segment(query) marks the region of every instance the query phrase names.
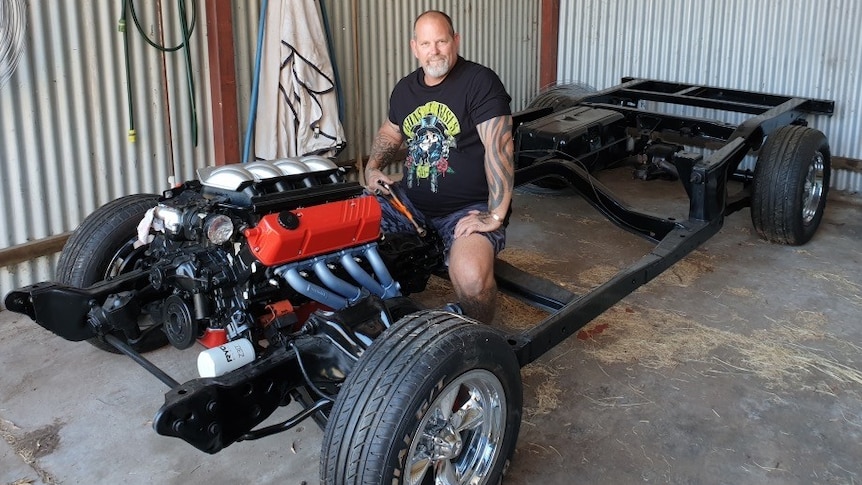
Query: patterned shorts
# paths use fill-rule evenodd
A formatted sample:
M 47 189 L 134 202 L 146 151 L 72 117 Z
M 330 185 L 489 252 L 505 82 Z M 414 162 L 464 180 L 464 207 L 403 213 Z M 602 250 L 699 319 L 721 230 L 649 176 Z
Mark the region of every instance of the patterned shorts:
M 413 215 L 417 223 L 424 228 L 436 231 L 443 241 L 448 261 L 448 254 L 454 239 L 454 230 L 458 221 L 472 210 L 487 211 L 488 207 L 486 202 L 475 203 L 447 215 L 438 217 L 429 217 L 417 210 L 410 200 L 401 184 L 397 182 L 389 187 Z M 382 211 L 382 217 L 381 228 L 384 233 L 393 233 L 414 232 L 415 228 L 406 216 L 400 212 L 390 203 L 390 198 L 378 194 L 377 198 L 381 205 Z M 495 255 L 505 248 L 505 224 L 498 229 L 491 232 L 480 233 L 492 243 Z

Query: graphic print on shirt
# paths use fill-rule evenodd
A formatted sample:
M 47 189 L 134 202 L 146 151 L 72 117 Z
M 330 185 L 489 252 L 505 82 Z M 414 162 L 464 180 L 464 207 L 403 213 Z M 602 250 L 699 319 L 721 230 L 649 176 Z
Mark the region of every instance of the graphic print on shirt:
M 439 178 L 456 172 L 449 166 L 449 155 L 450 149 L 456 146 L 455 136 L 460 133 L 460 123 L 455 115 L 447 105 L 435 101 L 431 101 L 419 107 L 406 117 L 402 125 L 402 130 L 407 139 L 407 155 L 406 166 L 408 187 L 421 186 L 427 181 L 432 192 L 438 192 Z

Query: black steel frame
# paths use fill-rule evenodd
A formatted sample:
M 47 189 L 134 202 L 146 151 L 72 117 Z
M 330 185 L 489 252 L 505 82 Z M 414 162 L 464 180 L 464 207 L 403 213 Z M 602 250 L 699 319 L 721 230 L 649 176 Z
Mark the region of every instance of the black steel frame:
M 727 182 L 732 178 L 746 155 L 760 148 L 766 137 L 777 128 L 790 124 L 805 125 L 804 114 L 831 115 L 834 110 L 834 101 L 801 98 L 625 77 L 621 85 L 591 95 L 581 100 L 580 104 L 618 111 L 623 114 L 631 135 L 685 145 L 718 149 L 707 157 L 685 152 L 676 153 L 673 160 L 690 199 L 688 220 L 682 221 L 655 217 L 626 206 L 575 161 L 551 158 L 516 170 L 515 185 L 519 186 L 548 176 L 564 180 L 610 221 L 626 230 L 656 243 L 655 247 L 638 261 L 620 271 L 608 281 L 584 295 L 577 295 L 547 280 L 524 272 L 502 261 L 496 261 L 495 274 L 500 289 L 553 314 L 532 328 L 508 337 L 521 365 L 527 365 L 570 336 L 629 294 L 656 277 L 709 239 L 721 229 L 725 216 L 750 205 L 750 194 L 746 191 L 732 200 L 727 193 Z M 676 105 L 715 109 L 755 115 L 737 125 L 640 109 L 642 100 Z M 514 120 L 515 125 L 543 115 L 542 111 L 530 110 Z
M 707 158 L 687 152 L 676 152 L 673 159 L 690 199 L 688 220 L 682 221 L 650 215 L 625 205 L 575 161 L 555 158 L 553 153 L 515 172 L 515 186 L 551 177 L 566 181 L 600 213 L 625 230 L 656 243 L 648 254 L 587 294 L 577 295 L 541 277 L 526 273 L 502 261 L 496 262 L 495 273 L 500 289 L 553 313 L 530 330 L 507 336 L 522 366 L 534 361 L 563 340 L 568 338 L 604 311 L 690 253 L 720 230 L 725 216 L 750 205 L 750 196 L 745 193 L 731 200 L 725 188 L 746 155 L 760 147 L 768 133 L 787 124 L 805 124 L 804 114 L 831 115 L 834 102 L 627 78 L 618 86 L 581 99 L 580 104 L 619 111 L 630 135 L 656 141 L 718 149 Z M 329 407 L 331 398 L 321 395 L 317 402 L 307 398 L 306 409 L 284 422 L 256 430 L 252 429 L 306 383 L 297 345 L 279 350 L 247 367 L 216 379 L 195 379 L 182 385 L 132 348 L 128 343 L 108 333 L 105 341 L 143 367 L 171 389 L 153 424 L 160 434 L 179 437 L 211 454 L 236 441 L 256 439 L 285 430 Z M 146 274 L 136 270 L 83 290 L 52 283 L 41 283 L 9 293 L 6 299 L 7 308 L 30 316 L 49 330 L 69 340 L 80 341 L 96 335 L 86 316 L 90 313 L 89 301 L 109 294 L 148 290 Z M 754 114 L 740 126 L 639 109 L 642 100 Z M 248 197 L 256 209 L 305 201 L 313 194 L 305 192 L 300 196 Z M 515 125 L 550 114 L 551 109 L 534 109 L 515 115 Z M 133 323 L 137 308 L 118 307 L 111 320 Z M 357 194 L 363 189 L 356 183 L 330 190 L 338 193 Z M 381 311 L 368 301 L 366 311 L 358 319 Z M 311 355 L 325 355 L 310 348 Z

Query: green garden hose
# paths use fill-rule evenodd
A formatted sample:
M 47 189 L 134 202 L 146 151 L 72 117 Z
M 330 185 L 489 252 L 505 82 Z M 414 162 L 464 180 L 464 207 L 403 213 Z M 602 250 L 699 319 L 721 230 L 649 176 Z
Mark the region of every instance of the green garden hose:
M 182 36 L 182 42 L 172 47 L 166 47 L 150 39 L 141 25 L 135 10 L 134 0 L 123 0 L 121 16 L 118 23 L 118 29 L 124 36 L 125 65 L 127 86 L 127 99 L 129 118 L 128 140 L 133 144 L 136 140 L 136 133 L 134 123 L 134 110 L 131 66 L 129 52 L 129 41 L 126 29 L 127 25 L 126 19 L 127 12 L 130 13 L 134 24 L 141 37 L 152 47 L 164 53 L 177 51 L 185 47 L 185 62 L 189 102 L 191 107 L 192 121 L 192 137 L 194 146 L 198 146 L 198 124 L 196 107 L 194 74 L 192 68 L 190 45 L 191 36 L 195 29 L 197 17 L 197 10 L 195 2 L 192 2 L 192 18 L 191 25 L 187 22 L 186 7 L 186 0 L 178 0 L 178 6 Z

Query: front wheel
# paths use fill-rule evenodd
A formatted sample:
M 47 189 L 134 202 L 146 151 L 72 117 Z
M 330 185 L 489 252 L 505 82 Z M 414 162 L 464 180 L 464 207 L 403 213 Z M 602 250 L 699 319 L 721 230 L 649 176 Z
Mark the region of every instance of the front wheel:
M 522 411 L 522 387 L 517 359 L 507 341 L 494 329 L 448 312 L 429 310 L 409 315 L 383 334 L 366 352 L 348 377 L 334 405 L 324 437 L 320 469 L 322 484 L 368 484 L 390 483 L 498 484 L 514 452 Z
M 137 234 L 136 227 L 147 211 L 157 205 L 159 197 L 153 194 L 135 194 L 122 197 L 103 205 L 87 217 L 74 232 L 65 245 L 59 257 L 56 272 L 56 280 L 61 283 L 75 287 L 84 288 L 132 270 L 145 256 L 146 246 L 136 247 Z M 154 324 L 142 326 L 146 337 L 132 346 L 139 352 L 146 352 L 167 345 L 167 338 L 163 331 Z M 120 352 L 98 336 L 86 341 L 101 350 L 113 353 Z M 113 335 L 125 341 L 124 333 L 116 330 Z
M 792 245 L 802 245 L 809 241 L 816 231 L 824 214 L 831 173 L 831 162 L 829 146 L 825 135 L 819 131 L 808 127 L 792 125 L 780 128 L 767 137 L 756 164 L 752 192 L 751 215 L 753 225 L 762 239 L 778 243 Z

